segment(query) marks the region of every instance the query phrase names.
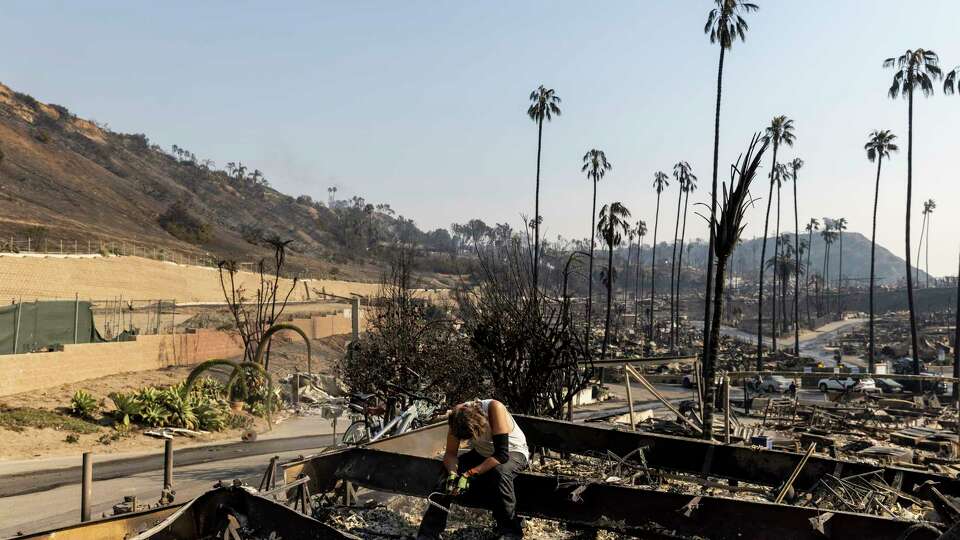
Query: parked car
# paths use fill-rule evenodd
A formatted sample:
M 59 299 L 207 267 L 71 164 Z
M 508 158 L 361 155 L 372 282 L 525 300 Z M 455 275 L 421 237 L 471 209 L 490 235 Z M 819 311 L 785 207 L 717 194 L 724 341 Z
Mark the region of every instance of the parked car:
M 880 390 L 884 393 L 900 393 L 904 391 L 904 386 L 892 379 L 886 378 L 877 378 L 875 380 L 876 384 Z
M 765 375 L 760 379 L 755 378 L 748 381 L 748 388 L 755 392 L 778 393 L 785 393 L 789 390 L 794 381 L 779 375 Z
M 847 378 L 843 379 L 836 377 L 821 379 L 818 383 L 818 387 L 821 392 L 850 390 L 855 392 L 872 393 L 879 393 L 880 391 L 875 382 L 872 378 L 854 379 L 848 376 Z
M 913 359 L 910 357 L 902 357 L 902 358 L 895 360 L 892 365 L 893 370 L 895 374 L 914 374 L 913 365 Z M 927 367 L 923 361 L 919 361 L 920 372 L 923 373 L 927 371 Z

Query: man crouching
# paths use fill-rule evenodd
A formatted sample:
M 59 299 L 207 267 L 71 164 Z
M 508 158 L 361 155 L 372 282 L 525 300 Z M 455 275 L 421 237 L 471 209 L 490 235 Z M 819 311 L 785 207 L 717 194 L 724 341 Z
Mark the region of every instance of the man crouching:
M 454 497 L 492 510 L 501 540 L 523 538 L 521 523 L 515 512 L 516 502 L 514 479 L 518 471 L 528 466 L 529 454 L 525 436 L 503 404 L 493 398 L 458 404 L 448 415 L 448 432 L 443 464 L 447 473 L 442 490 L 443 496 L 434 496 L 430 500 L 448 509 Z M 417 536 L 417 540 L 438 540 L 446 526 L 447 512 L 430 504 L 423 518 Z M 457 455 L 462 441 L 468 441 L 469 451 L 461 456 Z

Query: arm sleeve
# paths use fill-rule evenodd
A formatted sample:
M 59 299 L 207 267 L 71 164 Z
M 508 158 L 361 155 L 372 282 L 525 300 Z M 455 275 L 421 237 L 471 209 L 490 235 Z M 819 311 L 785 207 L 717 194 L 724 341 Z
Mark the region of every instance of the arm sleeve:
M 509 458 L 509 434 L 496 434 L 492 436 L 494 446 L 494 451 L 491 457 L 492 457 L 502 464 L 507 462 Z

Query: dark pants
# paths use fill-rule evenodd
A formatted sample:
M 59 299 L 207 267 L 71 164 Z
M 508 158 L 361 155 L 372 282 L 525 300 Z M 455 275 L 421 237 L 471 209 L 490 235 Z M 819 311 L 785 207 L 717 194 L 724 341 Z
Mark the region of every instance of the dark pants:
M 522 453 L 510 452 L 508 461 L 493 468 L 483 474 L 470 478 L 470 488 L 455 499 L 459 502 L 492 510 L 496 522 L 499 534 L 511 533 L 522 537 L 521 521 L 515 514 L 516 500 L 514 485 L 514 479 L 518 471 L 527 466 L 527 459 Z M 438 539 L 446 527 L 448 513 L 429 504 L 420 526 L 417 539 Z M 486 459 L 472 450 L 459 457 L 457 470 L 461 473 L 478 465 Z M 454 499 L 447 494 L 430 497 L 432 501 L 448 508 Z M 445 493 L 444 486 L 447 474 L 445 470 L 436 492 Z

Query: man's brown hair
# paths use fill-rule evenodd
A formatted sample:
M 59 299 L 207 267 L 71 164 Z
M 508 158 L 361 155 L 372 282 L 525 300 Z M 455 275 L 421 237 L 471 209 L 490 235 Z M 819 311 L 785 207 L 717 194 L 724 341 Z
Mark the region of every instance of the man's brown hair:
M 484 432 L 488 426 L 488 422 L 480 407 L 474 403 L 468 403 L 453 410 L 448 417 L 448 425 L 455 437 L 461 440 L 467 440 L 480 437 Z

